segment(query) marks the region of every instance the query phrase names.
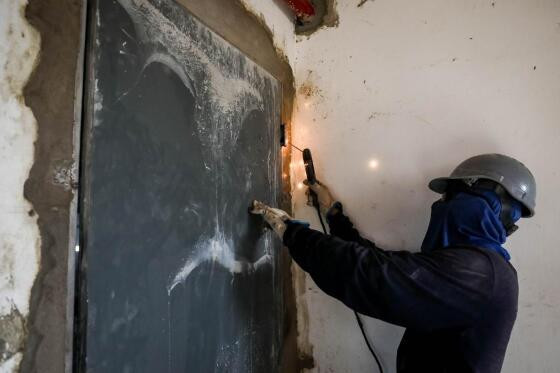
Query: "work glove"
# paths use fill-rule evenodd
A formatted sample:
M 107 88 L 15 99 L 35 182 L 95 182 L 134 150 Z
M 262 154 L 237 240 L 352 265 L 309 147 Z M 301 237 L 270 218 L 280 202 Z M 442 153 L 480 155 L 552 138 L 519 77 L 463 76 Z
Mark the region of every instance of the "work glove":
M 318 201 L 320 209 L 322 213 L 326 214 L 331 207 L 335 202 L 335 200 L 327 186 L 323 184 L 317 180 L 314 184 L 309 184 L 308 180 L 304 180 L 303 183 L 309 188 L 306 193 L 308 197 L 308 201 L 307 204 L 311 206 L 313 205 L 312 197 L 310 191 L 314 192 L 317 196 Z
M 291 216 L 281 209 L 273 208 L 259 201 L 254 200 L 250 209 L 250 213 L 258 215 L 262 215 L 265 221 L 274 231 L 282 240 L 286 229 L 286 225 L 287 221 L 291 220 Z
M 309 227 L 309 223 L 298 220 L 294 220 L 290 215 L 281 209 L 273 208 L 259 201 L 254 200 L 249 211 L 250 213 L 258 215 L 262 215 L 264 220 L 274 231 L 282 240 L 288 224 L 301 224 L 305 226 Z

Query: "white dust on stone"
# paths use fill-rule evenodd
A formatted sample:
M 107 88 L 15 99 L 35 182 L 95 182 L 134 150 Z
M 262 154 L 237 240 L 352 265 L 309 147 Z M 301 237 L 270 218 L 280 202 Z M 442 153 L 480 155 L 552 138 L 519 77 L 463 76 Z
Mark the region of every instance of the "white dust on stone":
M 179 284 L 184 283 L 192 272 L 202 264 L 206 262 L 210 262 L 217 264 L 231 272 L 231 274 L 249 274 L 254 272 L 264 265 L 271 263 L 272 258 L 270 254 L 264 254 L 257 260 L 253 262 L 235 259 L 233 252 L 233 244 L 232 240 L 225 237 L 224 234 L 216 230 L 215 235 L 208 239 L 204 239 L 195 244 L 194 255 L 186 260 L 182 267 L 178 270 L 167 288 L 169 296 L 174 288 Z

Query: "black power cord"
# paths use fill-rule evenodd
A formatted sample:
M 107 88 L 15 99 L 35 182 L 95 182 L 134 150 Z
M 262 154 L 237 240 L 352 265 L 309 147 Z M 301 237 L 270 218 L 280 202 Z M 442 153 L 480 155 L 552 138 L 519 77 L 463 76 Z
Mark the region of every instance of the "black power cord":
M 363 322 L 359 314 L 355 311 L 353 311 L 355 315 L 357 322 L 366 344 L 368 349 L 375 360 L 378 367 L 379 373 L 384 373 L 382 366 L 378 357 L 374 350 L 370 341 L 367 335 L 364 327 Z M 318 215 L 320 223 L 322 227 L 324 234 L 327 234 L 326 228 L 322 217 L 319 205 L 316 201 L 316 197 L 312 199 L 314 203 L 313 203 Z
M 365 329 L 363 325 L 363 322 L 359 314 L 355 311 L 354 312 L 355 316 L 360 329 L 365 341 L 368 348 L 371 354 L 374 358 L 378 367 L 380 373 L 383 373 L 383 369 L 379 359 L 375 352 L 374 351 L 370 341 L 366 333 Z

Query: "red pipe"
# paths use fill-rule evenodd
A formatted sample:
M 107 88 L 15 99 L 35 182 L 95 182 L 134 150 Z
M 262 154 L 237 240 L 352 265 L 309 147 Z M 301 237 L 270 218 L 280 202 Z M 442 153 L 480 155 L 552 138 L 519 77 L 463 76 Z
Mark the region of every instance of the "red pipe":
M 286 2 L 290 7 L 296 14 L 299 17 L 310 17 L 314 15 L 315 15 L 315 10 L 310 0 L 285 0 Z

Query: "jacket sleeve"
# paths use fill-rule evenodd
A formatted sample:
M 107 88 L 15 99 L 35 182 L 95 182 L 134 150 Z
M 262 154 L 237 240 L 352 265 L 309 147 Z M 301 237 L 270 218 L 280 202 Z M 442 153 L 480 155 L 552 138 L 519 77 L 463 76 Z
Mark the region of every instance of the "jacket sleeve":
M 358 243 L 345 241 L 337 237 L 326 235 L 298 224 L 289 224 L 284 237 L 284 243 L 289 249 L 292 257 L 304 271 L 308 272 L 315 282 L 325 293 L 336 298 L 349 307 L 363 314 L 405 327 L 421 331 L 430 331 L 442 328 L 465 327 L 479 320 L 492 293 L 494 279 L 492 262 L 481 251 L 449 248 L 434 251 L 428 254 L 414 253 L 406 251 L 385 251 L 376 247 L 366 247 Z
M 354 228 L 353 224 L 347 216 L 343 212 L 343 205 L 339 202 L 335 202 L 326 214 L 326 218 L 329 226 L 330 234 L 347 241 L 351 241 L 367 247 L 375 247 L 374 243 L 364 238 L 359 234 L 358 230 Z

